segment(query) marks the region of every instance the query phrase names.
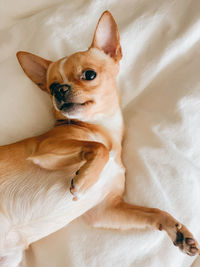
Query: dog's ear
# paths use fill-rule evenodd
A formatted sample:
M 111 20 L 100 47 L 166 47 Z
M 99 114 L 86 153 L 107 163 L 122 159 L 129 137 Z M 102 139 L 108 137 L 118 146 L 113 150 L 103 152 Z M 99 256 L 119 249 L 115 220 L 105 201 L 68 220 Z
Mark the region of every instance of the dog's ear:
M 97 48 L 104 51 L 105 53 L 110 55 L 115 61 L 119 61 L 122 57 L 122 54 L 120 42 L 120 37 L 117 25 L 113 17 L 109 11 L 105 11 L 100 18 L 97 25 L 93 39 L 93 41 L 91 47 Z
M 18 51 L 20 52 L 17 52 L 17 57 L 20 64 L 23 70 L 30 79 L 39 87 L 43 90 L 46 91 L 46 80 L 47 70 L 51 62 L 38 56 L 34 55 L 34 54 L 22 51 Z

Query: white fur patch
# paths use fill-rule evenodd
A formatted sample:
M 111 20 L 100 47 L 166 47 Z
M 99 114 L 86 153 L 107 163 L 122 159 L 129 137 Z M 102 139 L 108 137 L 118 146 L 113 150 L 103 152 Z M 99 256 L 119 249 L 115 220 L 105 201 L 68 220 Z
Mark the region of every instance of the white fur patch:
M 116 157 L 116 152 L 114 151 L 110 151 L 109 155 L 109 159 L 102 172 L 101 173 L 99 178 L 96 184 L 90 189 L 88 193 L 91 191 L 92 193 L 93 191 L 96 196 L 96 194 L 100 194 L 101 197 L 103 197 L 102 195 L 106 196 L 110 191 L 113 186 L 113 184 L 117 184 L 119 182 L 116 180 L 116 176 L 119 174 L 124 174 L 125 171 L 122 165 L 118 164 L 115 159 Z M 120 188 L 122 186 L 120 182 L 119 184 Z
M 64 83 L 68 84 L 69 82 L 65 74 L 64 69 L 64 65 L 67 60 L 67 57 L 63 59 L 60 61 L 59 67 L 59 71 L 63 80 Z
M 98 114 L 98 115 L 92 123 L 100 125 L 106 128 L 114 140 L 117 141 L 121 142 L 123 127 L 123 119 L 122 114 L 120 109 L 118 109 L 114 114 L 109 117 L 104 115 L 105 114 Z M 93 140 L 96 141 L 98 140 Z

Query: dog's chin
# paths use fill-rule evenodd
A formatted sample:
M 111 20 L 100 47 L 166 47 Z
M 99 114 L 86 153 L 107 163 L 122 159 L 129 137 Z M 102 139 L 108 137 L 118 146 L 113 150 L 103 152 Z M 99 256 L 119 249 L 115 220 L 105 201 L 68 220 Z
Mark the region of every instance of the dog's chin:
M 64 103 L 61 105 L 57 105 L 56 103 L 56 108 L 62 112 L 64 116 L 65 115 L 71 115 L 69 116 L 74 115 L 75 115 L 80 112 L 82 111 L 93 103 L 93 101 L 87 101 L 83 103 L 74 103 L 70 102 L 68 103 Z
M 59 107 L 59 110 L 66 113 L 67 112 L 77 111 L 78 110 L 83 108 L 84 104 L 74 103 L 64 103 L 63 105 Z

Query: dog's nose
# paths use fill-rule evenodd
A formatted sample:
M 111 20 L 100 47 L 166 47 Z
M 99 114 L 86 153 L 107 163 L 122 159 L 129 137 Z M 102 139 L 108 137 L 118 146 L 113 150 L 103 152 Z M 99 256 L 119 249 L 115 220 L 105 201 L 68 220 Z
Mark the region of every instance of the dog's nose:
M 70 89 L 71 91 L 71 86 L 67 84 L 64 84 L 54 83 L 50 86 L 51 94 L 55 96 L 58 101 L 60 101 L 65 100 L 66 94 L 69 93 Z
M 69 91 L 71 88 L 71 86 L 67 84 L 62 84 L 64 85 L 61 85 L 57 88 L 59 93 L 63 98 L 68 91 L 69 93 Z

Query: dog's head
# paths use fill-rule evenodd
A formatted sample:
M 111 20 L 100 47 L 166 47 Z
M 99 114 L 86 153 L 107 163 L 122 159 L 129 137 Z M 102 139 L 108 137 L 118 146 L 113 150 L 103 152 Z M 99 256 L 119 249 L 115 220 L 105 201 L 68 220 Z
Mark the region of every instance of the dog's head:
M 76 53 L 70 56 L 65 57 L 55 62 L 52 62 L 27 52 L 18 52 L 17 56 L 22 68 L 29 78 L 43 90 L 49 93 L 52 99 L 55 114 L 58 119 L 76 119 L 84 121 L 92 121 L 105 114 L 109 114 L 113 113 L 118 105 L 118 101 L 116 85 L 116 77 L 119 67 L 119 61 L 122 57 L 119 34 L 117 26 L 111 14 L 106 10 L 102 15 L 97 25 L 91 46 L 87 51 Z

